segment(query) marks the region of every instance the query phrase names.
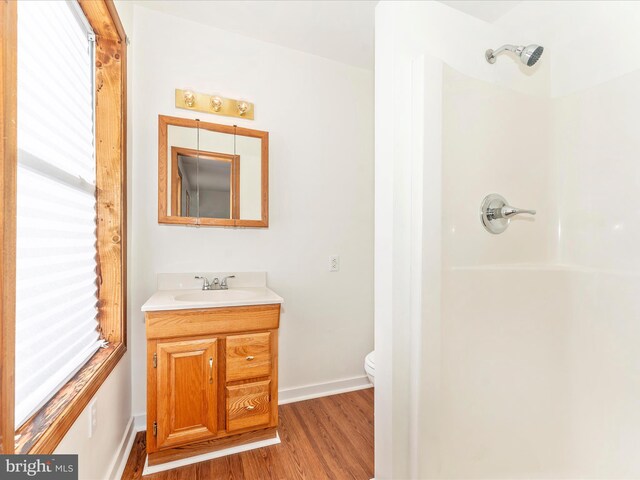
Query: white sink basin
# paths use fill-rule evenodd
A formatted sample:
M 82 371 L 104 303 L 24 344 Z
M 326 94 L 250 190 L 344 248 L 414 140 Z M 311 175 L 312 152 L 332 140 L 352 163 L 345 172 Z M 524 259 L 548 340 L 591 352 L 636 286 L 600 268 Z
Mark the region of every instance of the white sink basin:
M 256 297 L 257 293 L 253 291 L 230 289 L 228 290 L 211 290 L 178 294 L 174 297 L 176 301 L 186 302 L 195 303 L 193 302 L 206 303 L 224 301 L 236 302 L 236 301 L 248 299 L 252 297 Z
M 196 290 L 158 290 L 142 307 L 142 311 L 176 310 L 194 308 L 212 308 L 249 305 L 283 303 L 283 299 L 272 291 L 265 287 L 256 287 L 250 288 L 240 287 L 227 290 L 212 290 L 208 291 Z
M 241 272 L 236 273 L 228 290 L 201 290 L 202 280 L 197 277 L 204 276 L 211 278 L 223 278 L 234 274 L 227 272 L 187 273 L 183 274 L 159 274 L 159 288 L 141 307 L 142 312 L 215 308 L 275 304 L 283 304 L 284 300 L 266 286 L 266 273 Z

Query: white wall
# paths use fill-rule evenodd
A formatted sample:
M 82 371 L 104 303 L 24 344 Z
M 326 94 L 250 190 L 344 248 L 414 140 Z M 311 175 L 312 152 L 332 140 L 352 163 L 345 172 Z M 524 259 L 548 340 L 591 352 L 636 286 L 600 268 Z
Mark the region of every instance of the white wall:
M 121 444 L 131 417 L 131 384 L 130 355 L 126 354 L 114 369 L 57 447 L 55 453 L 77 454 L 79 463 L 79 478 L 83 480 L 99 480 L 108 478 L 117 467 L 115 463 L 120 451 Z M 97 425 L 90 439 L 89 430 L 91 418 L 90 408 L 95 401 L 97 416 Z
M 145 414 L 145 330 L 140 307 L 155 289 L 157 272 L 237 271 L 268 271 L 268 285 L 285 299 L 280 331 L 279 380 L 281 389 L 321 383 L 363 375 L 363 358 L 373 347 L 373 76 L 371 72 L 134 6 L 135 37 L 132 42 L 136 58 L 131 95 L 134 100 L 133 213 L 130 222 L 133 237 L 132 256 L 131 338 L 134 414 Z M 270 228 L 264 229 L 192 228 L 157 224 L 157 114 L 174 115 L 270 131 Z M 187 88 L 237 98 L 246 98 L 256 104 L 256 121 L 251 121 L 183 111 L 174 107 L 174 88 Z M 329 255 L 341 255 L 341 272 L 328 272 Z
M 127 309 L 128 322 L 127 326 L 128 350 L 120 361 L 101 386 L 85 409 L 71 427 L 56 449 L 55 453 L 79 454 L 79 478 L 83 480 L 105 479 L 112 474 L 120 451 L 121 443 L 131 416 L 131 304 L 128 302 Z M 133 100 L 130 92 L 128 101 L 127 150 L 127 164 L 128 176 L 127 193 L 128 199 L 127 214 L 130 219 L 133 206 L 131 174 L 133 145 L 134 141 L 132 123 Z M 117 0 L 116 6 L 127 35 L 133 38 L 133 5 Z M 132 228 L 127 229 L 127 244 L 129 251 L 127 266 L 128 280 L 128 291 L 131 291 L 131 274 L 132 260 L 131 256 L 132 236 Z M 97 407 L 97 426 L 89 439 L 90 406 L 93 401 Z M 128 49 L 127 64 L 128 68 L 127 91 L 132 92 L 132 80 L 133 54 L 132 49 Z

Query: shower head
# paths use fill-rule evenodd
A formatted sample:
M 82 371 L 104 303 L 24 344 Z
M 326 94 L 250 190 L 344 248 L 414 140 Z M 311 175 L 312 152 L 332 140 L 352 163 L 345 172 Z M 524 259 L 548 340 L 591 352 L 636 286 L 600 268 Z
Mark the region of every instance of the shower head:
M 533 44 L 524 48 L 520 54 L 520 58 L 522 62 L 526 65 L 530 67 L 534 65 L 540 58 L 544 50 L 545 49 L 541 46 Z
M 530 67 L 534 65 L 540 58 L 544 50 L 544 47 L 534 44 L 526 46 L 516 46 L 507 44 L 502 46 L 496 50 L 489 49 L 485 53 L 485 58 L 489 63 L 494 64 L 496 60 L 496 55 L 504 51 L 510 51 L 515 53 L 521 59 L 522 63 Z

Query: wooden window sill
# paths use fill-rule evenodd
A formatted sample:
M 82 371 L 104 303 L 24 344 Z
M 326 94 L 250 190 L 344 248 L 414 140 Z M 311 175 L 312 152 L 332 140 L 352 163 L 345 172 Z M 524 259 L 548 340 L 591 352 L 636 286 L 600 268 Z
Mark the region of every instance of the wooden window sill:
M 52 453 L 91 399 L 125 353 L 126 347 L 124 343 L 119 343 L 97 351 L 79 372 L 48 402 L 22 426 L 16 431 L 15 440 L 15 454 L 48 454 Z

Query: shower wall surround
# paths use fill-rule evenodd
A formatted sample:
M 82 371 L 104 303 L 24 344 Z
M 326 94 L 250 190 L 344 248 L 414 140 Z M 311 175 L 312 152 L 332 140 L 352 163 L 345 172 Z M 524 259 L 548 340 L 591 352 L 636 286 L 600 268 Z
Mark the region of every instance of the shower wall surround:
M 550 153 L 551 133 L 551 109 L 549 100 L 519 92 L 465 75 L 445 65 L 442 77 L 442 198 L 443 260 L 445 267 L 458 266 L 470 267 L 490 264 L 543 263 L 553 262 L 557 248 L 555 239 L 557 220 L 552 161 Z M 500 193 L 514 205 L 535 209 L 537 213 L 536 217 L 518 216 L 512 219 L 509 229 L 500 235 L 490 235 L 484 228 L 480 228 L 479 211 L 482 198 L 491 193 Z M 502 57 L 501 61 L 514 61 Z
M 640 165 L 636 160 L 640 145 L 634 126 L 640 103 L 640 64 L 624 65 L 620 54 L 604 59 L 605 67 L 585 63 L 583 53 L 570 54 L 583 38 L 612 50 L 619 39 L 637 45 L 640 33 L 631 31 L 629 18 L 640 19 L 640 6 L 610 2 L 613 13 L 603 12 L 602 2 L 579 3 L 576 23 L 566 2 L 522 2 L 493 24 L 485 22 L 434 2 L 407 4 L 380 3 L 377 13 L 377 129 L 377 150 L 377 233 L 394 224 L 391 247 L 379 246 L 376 253 L 387 260 L 376 267 L 377 278 L 393 275 L 388 286 L 381 279 L 376 286 L 376 338 L 390 334 L 393 347 L 386 358 L 394 367 L 377 373 L 377 386 L 384 384 L 377 399 L 377 467 L 389 477 L 437 478 L 639 478 L 640 462 L 632 449 L 640 443 L 640 414 L 635 406 L 640 395 L 640 361 L 636 347 L 640 340 L 640 255 L 636 247 L 640 238 L 640 210 L 636 209 Z M 489 235 L 480 224 L 478 208 L 486 193 L 503 194 L 512 204 L 538 210 L 535 218 L 515 218 L 503 235 Z M 483 51 L 506 42 L 539 43 L 546 47 L 540 62 L 529 69 L 508 58 L 487 65 Z M 384 439 L 404 436 L 415 441 L 386 457 Z M 401 405 L 412 414 L 405 422 L 384 423 Z M 387 107 L 382 100 L 391 96 L 402 100 Z M 384 364 L 384 347 L 376 347 L 378 361 Z M 408 229 L 400 219 L 413 218 Z M 389 380 L 389 396 L 382 391 Z M 392 156 L 394 166 L 383 163 Z M 411 195 L 402 193 L 411 184 Z
M 535 98 L 468 77 L 445 66 L 443 80 L 443 181 L 442 413 L 443 468 L 471 478 L 500 474 L 511 478 L 524 471 L 537 477 L 549 471 L 568 477 L 584 477 L 596 472 L 602 477 L 633 475 L 637 470 L 625 460 L 640 437 L 640 415 L 634 414 L 640 384 L 630 381 L 640 369 L 640 361 L 635 353 L 640 334 L 640 303 L 635 299 L 640 289 L 640 255 L 634 254 L 640 233 L 634 230 L 640 221 L 638 210 L 615 207 L 634 204 L 640 169 L 632 160 L 640 145 L 630 120 L 640 106 L 640 95 L 633 93 L 640 76 L 638 72 L 565 97 L 544 99 Z M 539 210 L 535 219 L 514 219 L 508 232 L 495 238 L 478 227 L 475 203 L 489 188 Z M 460 462 L 463 458 L 483 458 L 483 462 Z M 618 445 L 615 449 L 602 449 L 602 442 Z

